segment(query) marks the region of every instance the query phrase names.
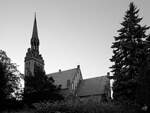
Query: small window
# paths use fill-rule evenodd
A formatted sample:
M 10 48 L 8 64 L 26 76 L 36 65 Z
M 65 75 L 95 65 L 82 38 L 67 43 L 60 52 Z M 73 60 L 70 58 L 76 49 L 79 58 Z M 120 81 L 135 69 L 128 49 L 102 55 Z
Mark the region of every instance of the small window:
M 74 89 L 74 84 L 72 82 L 72 89 Z
M 70 80 L 67 80 L 67 88 L 71 87 L 70 86 Z

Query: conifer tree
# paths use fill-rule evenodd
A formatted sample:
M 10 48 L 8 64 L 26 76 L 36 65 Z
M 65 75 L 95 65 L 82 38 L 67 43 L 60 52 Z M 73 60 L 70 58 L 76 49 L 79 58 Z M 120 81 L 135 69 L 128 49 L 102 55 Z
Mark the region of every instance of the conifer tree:
M 141 71 L 145 64 L 146 57 L 145 48 L 145 40 L 147 36 L 146 34 L 146 30 L 150 28 L 149 27 L 140 25 L 140 21 L 143 19 L 138 16 L 139 9 L 136 8 L 133 2 L 131 2 L 129 6 L 129 8 L 126 12 L 125 16 L 124 17 L 124 21 L 121 23 L 122 27 L 122 28 L 118 30 L 119 35 L 114 37 L 115 41 L 112 45 L 111 47 L 113 50 L 113 55 L 111 59 L 110 60 L 115 63 L 114 64 L 111 68 L 112 68 L 114 82 L 113 85 L 113 96 L 114 100 L 122 102 L 135 102 L 137 97 L 137 93 L 139 80 L 138 78 L 143 75 L 141 73 Z
M 150 100 L 149 102 L 150 98 L 150 35 L 149 35 L 146 40 L 145 43 L 145 49 L 146 47 L 145 52 L 146 57 L 144 65 L 141 70 L 142 70 L 141 73 L 142 76 L 139 76 L 138 79 L 139 80 L 138 89 L 137 95 L 138 99 L 137 98 L 139 104 L 140 102 L 140 105 L 144 105 L 145 104 L 149 106 L 150 106 Z

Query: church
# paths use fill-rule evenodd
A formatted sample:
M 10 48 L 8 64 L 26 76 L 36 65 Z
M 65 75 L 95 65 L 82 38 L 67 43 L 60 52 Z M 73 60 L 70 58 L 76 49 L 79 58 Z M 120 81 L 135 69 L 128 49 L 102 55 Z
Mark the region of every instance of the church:
M 91 78 L 87 79 L 83 79 L 82 74 L 80 67 L 80 65 L 77 65 L 77 67 L 67 70 L 59 70 L 58 72 L 47 74 L 48 77 L 52 77 L 54 80 L 56 85 L 61 85 L 61 92 L 64 96 L 66 98 L 73 96 L 71 97 L 77 97 L 81 100 L 88 100 L 90 99 L 98 101 L 107 100 L 109 100 L 111 96 L 110 83 L 110 81 L 107 76 L 109 76 L 108 75 Z M 35 64 L 43 70 L 44 70 L 44 60 L 42 56 L 39 51 L 39 47 L 40 43 L 38 35 L 38 31 L 37 26 L 36 15 L 35 17 L 33 27 L 32 37 L 30 42 L 31 46 L 27 51 L 24 62 L 25 63 L 25 67 L 24 72 L 25 76 L 33 75 L 34 77 L 34 72 Z

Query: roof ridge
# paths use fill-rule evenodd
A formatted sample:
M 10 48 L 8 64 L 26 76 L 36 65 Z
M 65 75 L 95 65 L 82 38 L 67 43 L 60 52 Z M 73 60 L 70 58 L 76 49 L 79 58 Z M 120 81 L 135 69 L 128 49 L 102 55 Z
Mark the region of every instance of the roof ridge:
M 92 77 L 90 78 L 82 79 L 85 80 L 94 79 L 98 78 L 107 77 L 107 75 L 103 75 L 103 76 Z
M 57 71 L 59 72 L 55 72 L 47 74 L 48 75 L 59 73 L 63 73 L 64 72 L 74 70 L 79 68 L 71 68 L 73 69 L 61 70 L 61 72 Z

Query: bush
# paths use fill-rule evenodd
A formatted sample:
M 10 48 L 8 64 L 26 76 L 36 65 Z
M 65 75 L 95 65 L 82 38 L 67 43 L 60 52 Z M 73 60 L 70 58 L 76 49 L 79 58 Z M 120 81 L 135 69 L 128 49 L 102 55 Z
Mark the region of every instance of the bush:
M 68 102 L 61 101 L 63 102 L 48 103 L 50 102 L 40 103 L 34 104 L 34 105 L 36 109 L 35 113 L 138 113 L 137 110 L 138 109 L 134 106 L 130 106 L 118 104 L 110 103 L 103 103 L 91 101 L 86 102 L 76 101 L 66 101 Z

